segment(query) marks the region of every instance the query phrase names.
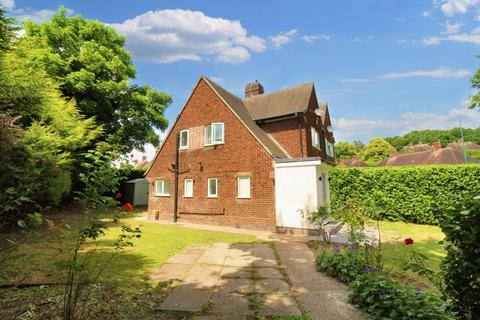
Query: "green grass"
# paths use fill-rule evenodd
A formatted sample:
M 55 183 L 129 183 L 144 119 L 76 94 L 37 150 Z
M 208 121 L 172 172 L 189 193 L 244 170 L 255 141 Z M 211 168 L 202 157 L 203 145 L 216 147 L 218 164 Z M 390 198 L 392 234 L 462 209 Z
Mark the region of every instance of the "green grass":
M 212 244 L 216 242 L 232 243 L 241 242 L 252 242 L 257 240 L 255 237 L 228 233 L 199 230 L 151 222 L 130 217 L 122 220 L 121 224 L 127 224 L 133 227 L 141 226 L 142 234 L 141 239 L 133 239 L 134 246 L 123 250 L 108 266 L 102 274 L 102 281 L 110 282 L 120 287 L 131 288 L 139 287 L 148 275 L 172 256 L 183 251 L 188 246 L 192 244 Z M 15 255 L 2 266 L 3 270 L 0 274 L 0 282 L 4 283 L 12 281 L 31 282 L 49 282 L 62 281 L 64 277 L 58 266 L 67 261 L 75 239 L 73 231 L 80 225 L 81 215 L 62 216 L 61 221 L 56 221 L 56 228 L 52 231 L 42 231 L 35 235 L 29 235 L 29 239 L 26 243 L 19 247 Z M 98 240 L 95 247 L 91 242 L 86 249 L 93 253 L 92 258 L 97 262 L 101 263 L 109 258 L 114 248 L 114 242 L 121 231 L 120 225 L 112 225 L 104 236 Z M 64 227 L 66 224 L 72 228 L 70 232 Z
M 445 255 L 445 251 L 438 242 L 443 240 L 444 236 L 439 227 L 426 225 L 420 225 L 401 222 L 391 222 L 381 221 L 380 226 L 382 241 L 382 252 L 385 270 L 394 273 L 396 277 L 407 282 L 418 282 L 430 285 L 428 280 L 414 273 L 404 271 L 402 268 L 403 262 L 408 261 L 412 249 L 427 256 L 426 266 L 434 270 L 439 270 L 440 266 L 441 260 Z M 414 244 L 410 246 L 406 246 L 402 241 L 406 238 L 414 238 Z

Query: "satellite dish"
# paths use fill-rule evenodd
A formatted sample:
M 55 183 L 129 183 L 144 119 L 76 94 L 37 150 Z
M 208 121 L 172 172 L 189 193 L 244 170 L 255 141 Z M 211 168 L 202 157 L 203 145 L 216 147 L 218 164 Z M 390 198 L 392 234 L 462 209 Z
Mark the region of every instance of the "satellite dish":
M 319 108 L 318 107 L 315 111 L 315 114 L 320 117 L 323 117 L 324 115 L 324 111 Z
M 333 130 L 332 126 L 327 126 L 327 128 L 326 128 L 329 133 L 332 133 L 333 131 Z

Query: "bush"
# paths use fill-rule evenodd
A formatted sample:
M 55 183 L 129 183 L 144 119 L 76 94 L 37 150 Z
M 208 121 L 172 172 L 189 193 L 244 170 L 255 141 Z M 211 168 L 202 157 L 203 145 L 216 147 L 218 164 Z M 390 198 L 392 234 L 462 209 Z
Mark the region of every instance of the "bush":
M 350 286 L 353 290 L 350 296 L 350 302 L 373 316 L 374 319 L 436 319 L 455 319 L 455 316 L 448 309 L 448 305 L 444 303 L 438 295 L 418 289 L 414 289 L 408 286 L 400 284 L 381 273 L 365 273 L 357 278 Z
M 480 193 L 480 165 L 468 164 L 464 165 L 411 166 L 403 167 L 363 168 L 336 168 L 330 172 L 331 207 L 333 211 L 338 211 L 347 203 L 357 206 L 361 212 L 374 219 L 381 220 L 400 221 L 427 224 L 437 224 L 442 220 L 446 212 L 453 207 L 460 198 L 472 197 Z
M 349 283 L 355 280 L 359 276 L 365 272 L 370 271 L 379 271 L 372 266 L 374 263 L 373 255 L 368 248 L 357 248 L 356 246 L 352 246 L 342 249 L 337 245 L 333 245 L 332 249 L 321 249 L 316 259 L 317 270 L 335 278 L 345 283 Z
M 446 248 L 447 254 L 442 263 L 442 270 L 444 274 L 444 292 L 452 301 L 458 311 L 467 318 L 474 319 L 480 319 L 480 207 L 480 196 L 478 196 L 459 203 L 457 207 L 449 211 L 446 216 L 446 221 L 441 224 L 441 229 L 445 234 Z

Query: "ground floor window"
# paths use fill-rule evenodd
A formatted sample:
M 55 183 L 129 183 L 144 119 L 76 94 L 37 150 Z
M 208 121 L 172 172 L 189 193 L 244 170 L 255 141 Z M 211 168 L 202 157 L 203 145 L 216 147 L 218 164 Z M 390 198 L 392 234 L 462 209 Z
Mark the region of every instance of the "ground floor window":
M 218 179 L 216 178 L 208 178 L 207 188 L 208 188 L 207 192 L 208 197 L 218 197 Z
M 169 180 L 164 179 L 160 179 L 155 181 L 155 196 L 169 196 L 169 187 L 170 185 Z
M 250 177 L 248 176 L 241 176 L 237 178 L 238 199 L 239 198 L 249 198 L 251 197 L 250 186 Z
M 185 179 L 184 182 L 184 197 L 193 197 L 193 179 Z

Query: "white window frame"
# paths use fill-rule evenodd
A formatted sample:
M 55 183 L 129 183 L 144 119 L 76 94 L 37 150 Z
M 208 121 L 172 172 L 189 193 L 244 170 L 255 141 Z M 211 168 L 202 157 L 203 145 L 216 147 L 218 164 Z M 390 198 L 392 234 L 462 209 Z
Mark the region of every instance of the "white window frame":
M 312 125 L 311 130 L 311 140 L 312 146 L 319 150 L 320 150 L 320 142 L 319 133 Z
M 206 146 L 210 146 L 214 145 L 223 144 L 224 142 L 225 126 L 223 122 L 215 122 L 205 126 L 204 139 L 204 145 Z M 215 126 L 221 126 L 222 130 L 222 133 L 221 140 L 215 141 L 215 135 L 214 137 L 215 131 Z M 207 141 L 207 133 L 210 132 L 211 141 Z
M 251 197 L 251 177 L 249 176 L 238 176 L 237 179 L 237 198 L 242 199 L 250 199 Z M 240 181 L 243 179 L 248 179 L 248 195 L 241 195 L 240 192 Z
M 194 187 L 193 179 L 189 178 L 185 179 L 184 180 L 184 198 L 192 198 L 193 196 L 193 185 Z M 187 186 L 187 181 L 191 183 L 191 193 L 188 193 Z
M 207 181 L 207 197 L 210 198 L 218 198 L 218 178 L 208 178 Z M 215 194 L 211 194 L 210 191 L 210 181 L 213 180 L 215 181 L 215 189 L 216 193 Z
M 155 181 L 155 196 L 170 196 L 169 189 L 167 194 L 165 191 L 165 182 L 168 182 L 168 186 L 170 187 L 169 180 L 167 179 L 159 179 Z M 158 186 L 159 182 L 162 186 L 161 187 L 161 191 L 159 194 L 158 190 Z
M 189 130 L 187 129 L 185 130 L 181 130 L 179 134 L 179 149 L 181 150 L 185 150 L 189 148 Z M 182 145 L 182 134 L 184 133 L 186 132 L 187 137 L 187 141 L 186 145 Z
M 325 138 L 326 152 L 326 153 L 329 157 L 334 158 L 334 147 L 333 143 L 332 143 L 326 139 Z

